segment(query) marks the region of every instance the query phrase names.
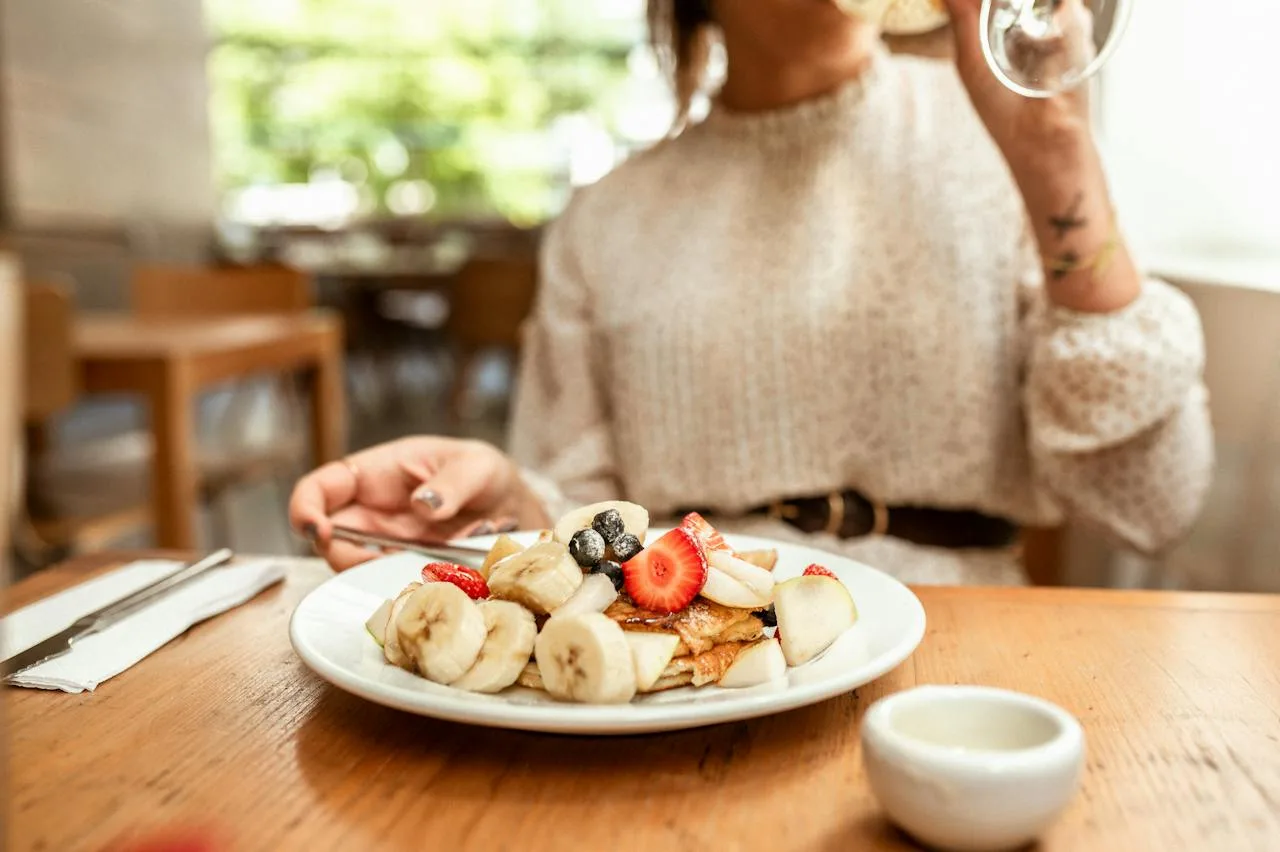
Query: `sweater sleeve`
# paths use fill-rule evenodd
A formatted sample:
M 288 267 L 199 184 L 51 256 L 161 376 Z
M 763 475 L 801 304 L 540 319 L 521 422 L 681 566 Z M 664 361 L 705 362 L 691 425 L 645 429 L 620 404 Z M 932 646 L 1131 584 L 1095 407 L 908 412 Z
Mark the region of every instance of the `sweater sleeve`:
M 1125 545 L 1147 554 L 1159 553 L 1185 534 L 1199 513 L 1211 480 L 1214 458 L 1213 439 L 1203 382 L 1204 344 L 1198 313 L 1188 297 L 1162 281 L 1146 279 L 1140 296 L 1126 308 L 1110 314 L 1086 314 L 1053 306 L 1038 280 L 1024 289 L 1029 347 L 1024 399 L 1032 457 L 1038 479 L 1070 515 L 1105 531 Z
M 615 498 L 619 495 L 605 387 L 604 363 L 592 322 L 592 293 L 579 257 L 580 243 L 574 228 L 576 206 L 572 203 L 562 216 L 549 226 L 544 238 L 540 260 L 539 290 L 531 317 L 525 325 L 509 440 L 511 455 L 521 467 L 525 481 L 539 498 L 553 519 L 575 505 Z

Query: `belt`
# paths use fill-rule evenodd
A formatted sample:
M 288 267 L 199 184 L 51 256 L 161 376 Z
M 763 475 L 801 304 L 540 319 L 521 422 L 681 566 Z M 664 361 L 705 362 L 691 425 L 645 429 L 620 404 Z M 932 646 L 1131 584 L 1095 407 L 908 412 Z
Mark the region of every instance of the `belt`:
M 826 533 L 845 539 L 887 534 L 919 545 L 953 549 L 997 549 L 1012 545 L 1018 539 L 1019 527 L 1005 519 L 970 510 L 949 510 L 910 506 L 891 507 L 868 498 L 852 489 L 821 496 L 784 499 L 748 510 L 748 515 L 766 515 L 788 523 L 805 533 Z M 712 511 L 697 510 L 701 515 L 715 515 Z M 680 510 L 681 515 L 695 510 Z

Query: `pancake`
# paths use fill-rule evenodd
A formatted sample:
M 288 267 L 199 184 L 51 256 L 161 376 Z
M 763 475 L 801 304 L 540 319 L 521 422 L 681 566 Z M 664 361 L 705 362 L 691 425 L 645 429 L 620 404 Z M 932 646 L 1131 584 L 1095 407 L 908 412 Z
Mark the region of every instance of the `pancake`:
M 698 597 L 685 609 L 676 613 L 658 613 L 643 609 L 622 599 L 616 601 L 603 613 L 627 631 L 648 632 L 675 632 L 681 637 L 682 647 L 677 648 L 677 656 L 698 655 L 710 650 L 718 644 L 759 638 L 763 631 L 763 623 L 749 610 L 727 607 Z

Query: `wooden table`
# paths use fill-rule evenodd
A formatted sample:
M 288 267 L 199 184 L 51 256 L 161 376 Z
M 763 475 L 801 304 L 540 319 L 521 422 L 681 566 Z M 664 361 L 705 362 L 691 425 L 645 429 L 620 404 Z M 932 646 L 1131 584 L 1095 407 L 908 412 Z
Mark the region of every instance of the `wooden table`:
M 308 377 L 312 403 L 312 449 L 316 463 L 338 458 L 345 449 L 345 405 L 343 397 L 342 334 L 340 321 L 328 312 L 315 311 L 302 314 L 164 320 L 126 315 L 83 315 L 76 320 L 74 343 L 85 392 L 140 394 L 149 402 L 154 445 L 152 502 L 155 516 L 157 545 L 167 548 L 189 549 L 196 545 L 194 523 L 198 500 L 194 412 L 197 395 L 213 384 L 258 374 L 300 371 Z
M 284 585 L 194 630 L 89 695 L 8 689 L 13 757 L 10 812 L 12 850 L 91 848 L 173 823 L 213 825 L 231 849 L 405 849 L 868 850 L 913 848 L 881 818 L 860 767 L 859 718 L 872 700 L 918 683 L 981 683 L 1026 690 L 1062 704 L 1083 720 L 1090 748 L 1082 792 L 1041 845 L 1047 850 L 1276 850 L 1280 840 L 1280 597 L 1045 589 L 918 589 L 930 619 L 926 639 L 907 664 L 856 693 L 771 718 L 667 735 L 607 739 L 563 737 L 471 728 L 384 709 L 330 687 L 304 668 L 287 643 L 287 619 L 300 598 L 329 574 L 316 562 L 296 561 Z M 28 579 L 13 589 L 13 604 L 30 602 L 87 575 L 96 565 L 86 560 Z

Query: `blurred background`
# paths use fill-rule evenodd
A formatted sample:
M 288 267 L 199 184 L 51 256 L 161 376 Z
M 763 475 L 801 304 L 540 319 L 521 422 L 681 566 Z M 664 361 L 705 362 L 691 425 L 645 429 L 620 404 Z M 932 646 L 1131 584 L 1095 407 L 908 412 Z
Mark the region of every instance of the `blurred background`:
M 13 532 L 20 570 L 31 570 L 77 551 L 109 546 L 231 546 L 246 552 L 297 552 L 282 517 L 289 486 L 316 453 L 333 455 L 400 435 L 433 431 L 503 441 L 519 326 L 533 295 L 539 231 L 573 192 L 665 134 L 673 106 L 645 38 L 642 0 L 101 0 L 1 0 L 0 5 L 0 240 L 20 272 L 27 335 L 23 511 Z M 1121 218 L 1145 265 L 1188 290 L 1205 318 L 1220 470 L 1204 516 L 1188 542 L 1156 564 L 1111 549 L 1082 530 L 1066 529 L 1054 539 L 1054 583 L 1280 590 L 1280 169 L 1276 164 L 1280 119 L 1264 94 L 1266 81 L 1280 79 L 1280 60 L 1268 41 L 1280 28 L 1280 9 L 1248 0 L 1139 2 L 1127 40 L 1100 80 L 1094 105 Z M 945 53 L 946 33 L 892 44 L 898 51 Z

